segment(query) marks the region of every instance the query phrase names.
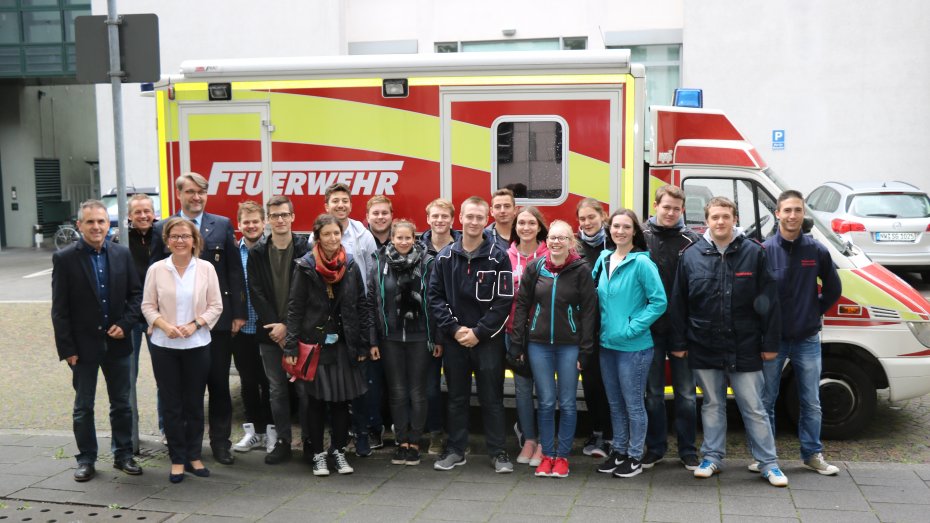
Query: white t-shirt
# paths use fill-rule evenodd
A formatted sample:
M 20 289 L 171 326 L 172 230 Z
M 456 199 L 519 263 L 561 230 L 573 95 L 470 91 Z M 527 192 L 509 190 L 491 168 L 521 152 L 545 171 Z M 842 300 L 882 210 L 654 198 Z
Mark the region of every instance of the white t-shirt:
M 177 305 L 176 315 L 177 325 L 183 325 L 195 320 L 194 306 L 194 292 L 196 288 L 196 272 L 195 267 L 197 259 L 193 258 L 181 277 L 176 268 L 169 257 L 162 261 L 173 275 L 175 283 L 176 307 Z M 160 347 L 176 349 L 190 349 L 208 345 L 211 341 L 209 329 L 202 327 L 198 329 L 189 337 L 185 338 L 181 337 L 172 339 L 162 329 L 155 327 L 151 336 L 152 343 Z

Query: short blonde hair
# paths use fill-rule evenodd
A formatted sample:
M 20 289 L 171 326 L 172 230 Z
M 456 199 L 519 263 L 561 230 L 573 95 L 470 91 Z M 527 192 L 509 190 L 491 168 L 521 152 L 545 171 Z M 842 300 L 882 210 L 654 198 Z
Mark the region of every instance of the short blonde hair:
M 393 208 L 392 203 L 390 199 L 383 195 L 375 195 L 368 200 L 366 204 L 366 211 L 370 211 L 371 207 L 377 204 L 387 204 L 391 213 L 393 213 Z
M 436 207 L 449 211 L 450 216 L 455 216 L 455 209 L 454 204 L 450 201 L 446 199 L 442 198 L 437 198 L 430 202 L 426 207 L 427 216 L 430 212 L 431 208 Z
M 192 242 L 192 255 L 198 258 L 203 248 L 203 241 L 202 237 L 194 223 L 186 219 L 176 216 L 168 219 L 163 227 L 162 238 L 165 245 L 169 245 L 169 237 L 173 229 L 180 225 L 184 225 L 190 230 L 193 237 Z

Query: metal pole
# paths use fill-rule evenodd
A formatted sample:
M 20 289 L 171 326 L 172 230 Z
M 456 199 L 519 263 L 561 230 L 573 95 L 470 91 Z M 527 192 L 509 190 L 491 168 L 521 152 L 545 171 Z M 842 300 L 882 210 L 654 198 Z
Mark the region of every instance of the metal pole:
M 106 22 L 108 31 L 109 55 L 109 74 L 111 82 L 115 160 L 117 189 L 119 239 L 128 245 L 127 214 L 127 200 L 125 172 L 123 130 L 122 79 L 124 75 L 121 66 L 119 38 L 119 26 L 122 18 L 117 15 L 116 0 L 107 0 L 108 17 Z M 139 451 L 138 422 L 134 415 L 132 431 L 132 439 L 133 451 L 136 455 Z M 131 387 L 131 402 L 133 413 L 137 412 L 135 383 Z

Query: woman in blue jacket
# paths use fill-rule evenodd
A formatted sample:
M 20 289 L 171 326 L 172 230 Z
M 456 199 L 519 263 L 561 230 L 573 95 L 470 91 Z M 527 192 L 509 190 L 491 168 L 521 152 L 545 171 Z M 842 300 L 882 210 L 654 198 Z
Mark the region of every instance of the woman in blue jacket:
M 648 373 L 653 357 L 653 343 L 649 327 L 667 310 L 667 298 L 656 266 L 649 258 L 642 229 L 634 212 L 626 209 L 619 209 L 611 215 L 608 223 L 611 237 L 616 246 L 615 250 L 602 252 L 592 270 L 597 287 L 601 318 L 600 355 L 601 370 L 610 408 L 613 433 L 612 452 L 597 471 L 620 477 L 632 477 L 641 473 L 647 421 L 644 400 L 644 391 Z

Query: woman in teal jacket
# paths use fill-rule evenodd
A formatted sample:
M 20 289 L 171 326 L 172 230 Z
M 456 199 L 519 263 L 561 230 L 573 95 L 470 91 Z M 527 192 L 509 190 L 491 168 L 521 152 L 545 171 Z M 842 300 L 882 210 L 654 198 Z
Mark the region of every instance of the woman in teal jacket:
M 592 273 L 597 286 L 601 317 L 600 350 L 601 370 L 610 408 L 613 433 L 612 452 L 597 471 L 620 477 L 631 477 L 640 474 L 646 432 L 647 419 L 644 401 L 644 391 L 648 373 L 653 357 L 653 343 L 649 327 L 667 310 L 667 298 L 656 266 L 649 258 L 642 229 L 634 212 L 626 209 L 619 209 L 609 217 L 609 232 L 616 246 L 616 250 L 603 252 L 598 259 Z

